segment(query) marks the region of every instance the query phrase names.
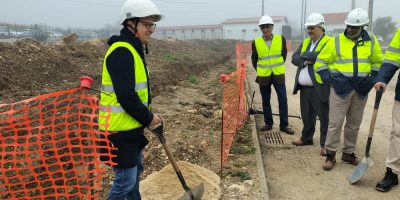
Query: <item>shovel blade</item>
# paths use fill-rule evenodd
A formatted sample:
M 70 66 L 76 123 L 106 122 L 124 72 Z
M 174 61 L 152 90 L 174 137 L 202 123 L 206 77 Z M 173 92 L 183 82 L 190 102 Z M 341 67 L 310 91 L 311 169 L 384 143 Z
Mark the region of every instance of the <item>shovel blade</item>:
M 204 185 L 202 182 L 201 184 L 195 187 L 195 188 L 185 192 L 185 194 L 180 198 L 178 199 L 181 200 L 201 200 L 202 197 L 204 192 Z
M 364 157 L 362 161 L 362 162 L 359 163 L 354 169 L 351 176 L 348 179 L 349 183 L 353 184 L 357 182 L 369 168 L 373 166 L 374 163 L 370 157 Z

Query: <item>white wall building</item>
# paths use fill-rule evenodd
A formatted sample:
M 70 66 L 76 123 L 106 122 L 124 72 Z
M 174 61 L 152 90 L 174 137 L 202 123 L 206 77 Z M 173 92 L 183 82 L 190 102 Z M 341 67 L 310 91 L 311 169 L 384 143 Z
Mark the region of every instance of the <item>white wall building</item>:
M 249 41 L 254 39 L 262 35 L 258 25 L 260 17 L 254 17 L 250 18 L 234 18 L 225 20 L 222 24 L 223 27 L 224 39 L 235 39 Z M 286 16 L 271 16 L 274 22 L 274 26 L 273 33 L 282 35 L 283 29 L 290 29 L 288 25 L 288 21 Z M 290 36 L 284 35 L 286 37 L 292 37 Z M 291 31 L 286 32 L 286 34 Z
M 253 17 L 251 18 L 233 18 L 225 20 L 222 24 L 214 25 L 183 26 L 163 27 L 158 27 L 151 37 L 159 39 L 169 39 L 186 40 L 199 39 L 203 40 L 220 39 L 232 39 L 249 41 L 254 39 L 262 34 L 259 28 L 258 23 L 260 17 Z M 286 16 L 272 16 L 275 24 L 273 32 L 278 34 L 282 34 L 282 32 L 286 32 L 283 35 L 290 38 L 291 37 L 291 33 Z M 284 29 L 287 31 L 282 31 Z
M 199 25 L 197 26 L 183 26 L 165 27 L 161 27 L 156 29 L 155 33 L 153 33 L 152 37 L 159 39 L 166 39 L 189 40 L 198 39 L 202 40 L 221 39 L 223 38 L 222 27 L 221 25 Z
M 325 16 L 324 17 L 326 26 L 326 34 L 331 36 L 335 36 L 343 32 L 346 26 L 344 22 L 347 17 L 347 14 L 349 13 L 326 13 L 321 15 Z

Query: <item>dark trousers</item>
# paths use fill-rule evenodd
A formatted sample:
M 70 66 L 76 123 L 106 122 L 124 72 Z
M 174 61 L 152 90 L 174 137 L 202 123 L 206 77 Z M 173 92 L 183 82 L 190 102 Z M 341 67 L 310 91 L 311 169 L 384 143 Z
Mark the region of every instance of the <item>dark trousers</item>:
M 320 123 L 320 146 L 324 148 L 328 128 L 329 118 L 329 102 L 322 102 L 318 96 L 318 95 L 313 87 L 307 87 L 301 86 L 300 91 L 300 100 L 301 114 L 303 125 L 301 140 L 302 141 L 307 143 L 313 141 L 313 136 L 315 131 L 316 121 L 316 116 L 318 116 Z
M 288 112 L 287 97 L 285 84 L 281 84 L 273 83 L 272 84 L 274 87 L 277 94 L 279 105 L 280 129 L 281 128 L 286 128 L 288 125 Z M 266 125 L 270 125 L 272 128 L 273 122 L 273 120 L 271 107 L 270 103 L 271 93 L 271 85 L 267 86 L 260 86 L 260 91 L 263 103 L 263 105 L 264 121 Z

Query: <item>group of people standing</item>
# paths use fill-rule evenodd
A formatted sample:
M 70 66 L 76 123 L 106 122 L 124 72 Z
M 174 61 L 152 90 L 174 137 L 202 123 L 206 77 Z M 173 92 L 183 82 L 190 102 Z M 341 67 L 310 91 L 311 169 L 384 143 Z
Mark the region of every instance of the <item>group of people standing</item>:
M 384 57 L 378 39 L 363 28 L 369 24 L 368 13 L 363 9 L 357 8 L 349 12 L 345 21 L 346 27 L 344 32 L 335 37 L 331 37 L 325 34 L 326 27 L 324 17 L 319 13 L 312 13 L 307 19 L 305 24 L 309 37 L 302 41 L 298 48 L 293 54 L 291 61 L 297 68 L 293 95 L 300 91 L 300 104 L 303 127 L 300 139 L 292 142 L 295 146 L 314 145 L 313 137 L 316 125 L 317 116 L 320 122 L 320 155 L 327 157 L 321 168 L 327 171 L 333 169 L 336 163 L 336 153 L 339 149 L 342 130 L 344 139 L 341 161 L 348 164 L 356 165 L 360 162 L 354 153 L 364 110 L 370 90 L 375 87 L 376 90 L 386 89 L 386 85 L 392 78 L 400 66 L 400 28 L 395 34 Z M 285 37 L 272 33 L 274 23 L 271 17 L 266 15 L 260 18 L 259 25 L 262 35 L 252 42 L 252 63 L 257 72 L 257 78 L 263 103 L 263 109 L 265 126 L 261 127 L 261 131 L 268 131 L 272 129 L 273 123 L 270 101 L 271 91 L 271 85 L 273 85 L 278 96 L 280 120 L 280 130 L 293 136 L 294 132 L 288 125 L 288 108 L 285 82 L 284 63 L 287 56 L 286 42 Z M 378 191 L 387 192 L 394 186 L 398 184 L 398 176 L 400 169 L 400 76 L 397 82 L 392 116 L 393 122 L 390 140 L 389 153 L 385 163 L 387 167 L 385 177 L 375 186 Z

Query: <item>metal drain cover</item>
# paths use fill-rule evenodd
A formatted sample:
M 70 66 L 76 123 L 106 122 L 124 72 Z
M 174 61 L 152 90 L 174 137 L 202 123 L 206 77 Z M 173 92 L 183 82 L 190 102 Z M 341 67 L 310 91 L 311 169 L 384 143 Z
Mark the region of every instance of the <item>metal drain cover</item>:
M 283 140 L 281 136 L 280 132 L 267 132 L 264 136 L 266 140 L 266 143 L 269 144 L 284 144 Z

